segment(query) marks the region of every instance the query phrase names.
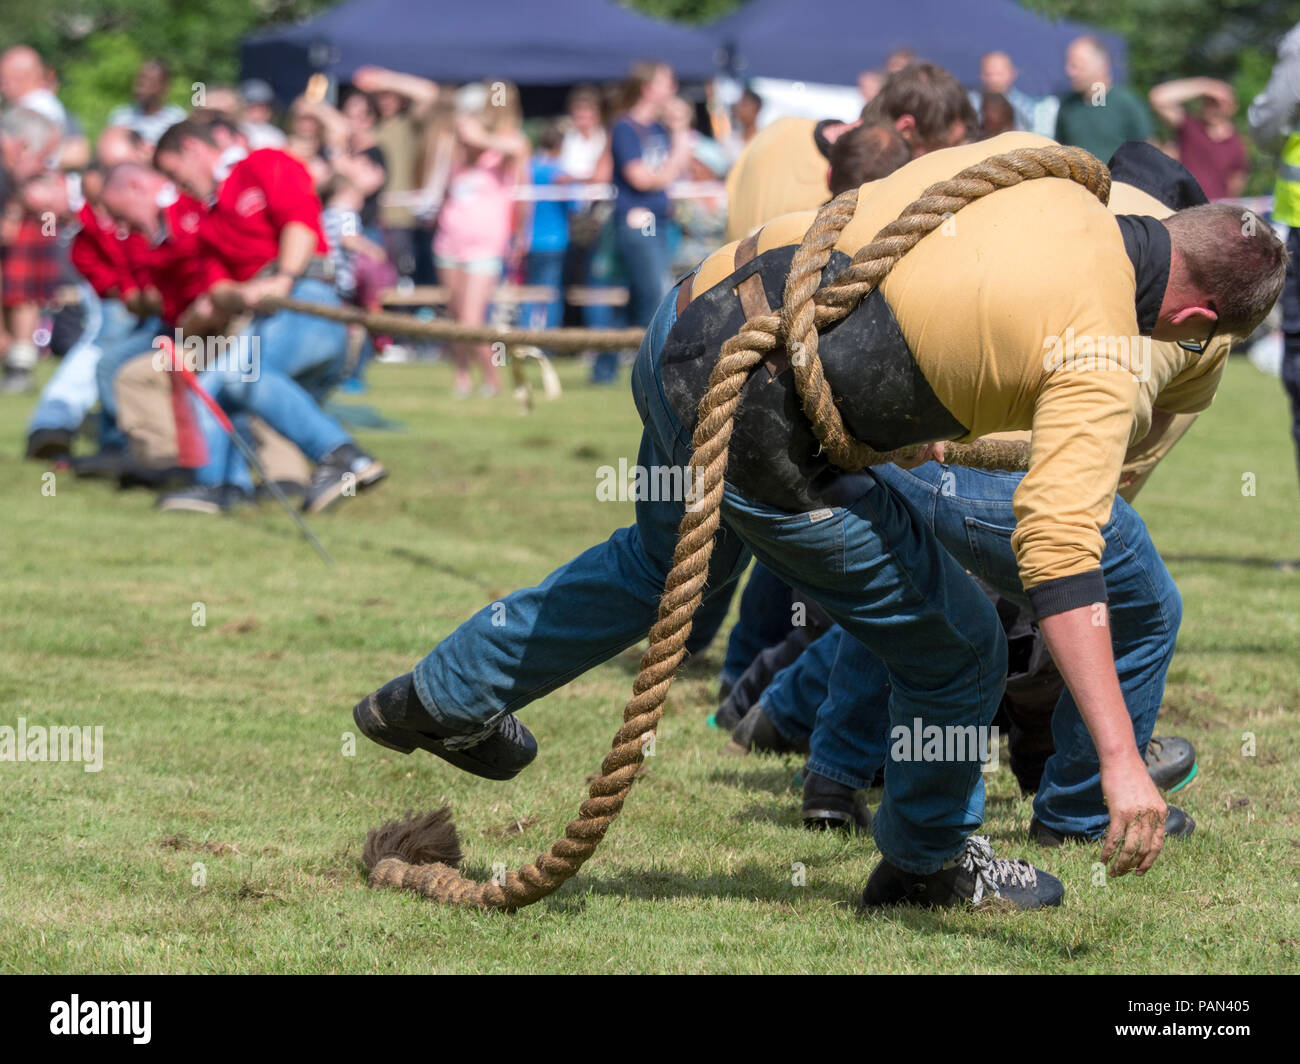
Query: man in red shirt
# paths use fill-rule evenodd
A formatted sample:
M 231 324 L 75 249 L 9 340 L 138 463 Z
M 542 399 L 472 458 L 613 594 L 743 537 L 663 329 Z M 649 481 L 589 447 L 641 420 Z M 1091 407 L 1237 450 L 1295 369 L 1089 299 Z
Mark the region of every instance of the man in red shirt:
M 99 397 L 104 399 L 105 420 L 101 427 L 101 443 L 107 446 L 114 472 L 120 471 L 126 444 L 115 431 L 109 397 L 99 388 L 102 364 L 147 349 L 157 327 L 156 294 L 140 283 L 132 264 L 147 246 L 139 236 L 122 231 L 98 201 L 100 175 L 92 169 L 82 179 L 75 174 L 47 172 L 26 182 L 22 195 L 24 208 L 36 217 L 54 217 L 56 225 L 77 228 L 70 249 L 70 260 L 85 280 L 81 294 L 87 320 L 81 338 L 68 352 L 41 394 L 28 426 L 27 457 L 44 461 L 68 459 L 76 431 Z
M 1232 86 L 1220 80 L 1206 77 L 1193 77 L 1161 83 L 1149 92 L 1149 101 L 1156 114 L 1173 129 L 1176 135 L 1179 161 L 1193 174 L 1210 201 L 1242 195 L 1248 175 L 1249 161 L 1245 145 L 1231 119 L 1238 106 Z M 1200 117 L 1188 113 L 1185 105 L 1199 98 L 1201 102 Z
M 198 234 L 206 209 L 201 202 L 179 191 L 162 174 L 148 166 L 128 163 L 114 168 L 106 180 L 103 195 L 104 209 L 144 247 L 137 255 L 135 271 L 140 284 L 154 294 L 160 318 L 159 333 L 166 334 L 181 326 L 198 333 L 199 318 L 190 316 L 191 308 L 226 276 L 216 262 L 201 255 Z M 130 349 L 123 347 L 99 361 L 100 400 L 107 414 L 117 417 L 116 376 L 133 358 L 149 350 L 152 344 Z M 198 433 L 187 405 L 178 412 L 178 438 L 184 465 L 199 465 L 207 458 L 202 439 L 188 440 L 186 428 Z M 177 378 L 172 385 L 184 403 L 183 386 Z
M 222 149 L 209 126 L 187 120 L 170 128 L 157 143 L 154 165 L 193 197 L 210 204 L 198 234 L 201 255 L 217 264 L 232 281 L 213 292 L 214 302 L 228 309 L 256 308 L 265 297 L 284 297 L 329 305 L 342 303 L 328 278 L 327 245 L 320 224 L 320 203 L 307 170 L 297 159 L 277 149 L 261 149 L 241 158 L 239 148 Z M 320 512 L 343 496 L 379 482 L 387 473 L 381 464 L 358 447 L 343 428 L 320 409 L 319 401 L 339 379 L 346 355 L 346 326 L 311 315 L 280 311 L 258 315 L 241 339 L 257 340 L 258 369 L 252 374 L 227 366 L 202 374 L 203 384 L 231 411 L 255 413 L 318 464 L 303 508 Z M 251 478 L 240 456 L 206 409 L 198 412 L 211 458 L 197 474 L 198 487 L 181 497 L 163 499 L 162 508 L 222 510 L 251 490 Z

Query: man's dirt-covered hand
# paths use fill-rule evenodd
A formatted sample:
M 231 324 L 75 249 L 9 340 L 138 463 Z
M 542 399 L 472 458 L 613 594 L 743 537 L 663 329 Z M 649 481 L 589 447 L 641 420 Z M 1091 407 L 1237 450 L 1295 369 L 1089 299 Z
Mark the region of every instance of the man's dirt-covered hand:
M 1101 771 L 1103 795 L 1109 812 L 1110 823 L 1101 854 L 1102 864 L 1109 864 L 1109 875 L 1116 878 L 1134 870 L 1141 876 L 1152 866 L 1161 851 L 1164 842 L 1167 807 L 1135 748 L 1131 757 L 1126 756 L 1120 764 L 1103 762 Z

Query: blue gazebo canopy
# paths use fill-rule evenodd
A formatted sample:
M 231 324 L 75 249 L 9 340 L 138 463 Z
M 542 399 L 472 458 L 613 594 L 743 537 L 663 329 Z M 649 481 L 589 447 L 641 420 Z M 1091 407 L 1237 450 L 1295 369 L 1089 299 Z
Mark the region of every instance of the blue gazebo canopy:
M 1109 50 L 1117 79 L 1123 74 L 1127 52 L 1123 39 L 1075 22 L 1048 19 L 1023 8 L 1012 0 L 755 0 L 704 28 L 732 53 L 733 70 L 742 78 L 759 76 L 792 80 L 853 84 L 861 71 L 881 67 L 891 50 L 908 46 L 920 57 L 951 70 L 965 85 L 977 85 L 980 56 L 991 51 L 1006 51 L 1019 70 L 1018 87 L 1031 95 L 1044 95 L 1062 88 L 1065 47 L 1071 39 L 1086 33 L 1096 36 Z
M 667 60 L 683 80 L 704 80 L 717 72 L 717 38 L 701 30 L 665 22 L 629 10 L 606 0 L 405 0 L 352 0 L 306 22 L 246 38 L 241 49 L 243 77 L 267 80 L 283 101 L 300 93 L 310 73 L 321 70 L 343 81 L 361 65 L 377 65 L 450 83 L 501 77 L 525 86 L 565 86 L 584 81 L 606 81 L 624 77 L 637 59 Z

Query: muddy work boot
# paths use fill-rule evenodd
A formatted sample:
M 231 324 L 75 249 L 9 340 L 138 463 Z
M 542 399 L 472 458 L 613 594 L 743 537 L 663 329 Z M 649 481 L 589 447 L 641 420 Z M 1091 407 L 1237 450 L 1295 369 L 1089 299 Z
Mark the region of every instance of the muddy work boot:
M 794 745 L 778 732 L 762 706 L 758 704 L 750 708 L 733 731 L 731 739 L 722 751 L 727 754 L 745 755 L 749 753 L 764 754 L 777 754 L 793 752 L 808 753 L 807 743 Z
M 380 745 L 407 755 L 417 747 L 433 754 L 466 771 L 487 779 L 510 780 L 535 759 L 538 747 L 534 737 L 513 714 L 504 714 L 473 733 L 456 733 L 435 721 L 418 699 L 412 676 L 408 673 L 391 681 L 359 702 L 353 709 L 354 722 L 365 736 Z
M 870 832 L 871 812 L 862 793 L 810 770 L 803 779 L 802 815 L 805 828 L 812 830 L 834 829 L 853 834 Z

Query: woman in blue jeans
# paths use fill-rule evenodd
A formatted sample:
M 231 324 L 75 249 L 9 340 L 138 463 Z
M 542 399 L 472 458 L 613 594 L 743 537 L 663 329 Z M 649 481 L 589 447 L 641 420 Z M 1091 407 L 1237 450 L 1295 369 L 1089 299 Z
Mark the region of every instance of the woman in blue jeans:
M 670 215 L 666 187 L 685 173 L 691 162 L 690 106 L 676 97 L 677 84 L 671 68 L 664 64 L 644 63 L 634 67 L 625 85 L 626 112 L 614 124 L 610 137 L 615 193 L 614 210 L 611 220 L 614 248 L 629 288 L 628 324 L 647 326 L 669 285 L 669 255 L 666 240 Z M 609 382 L 616 376 L 617 353 L 601 352 L 593 369 L 593 382 Z

